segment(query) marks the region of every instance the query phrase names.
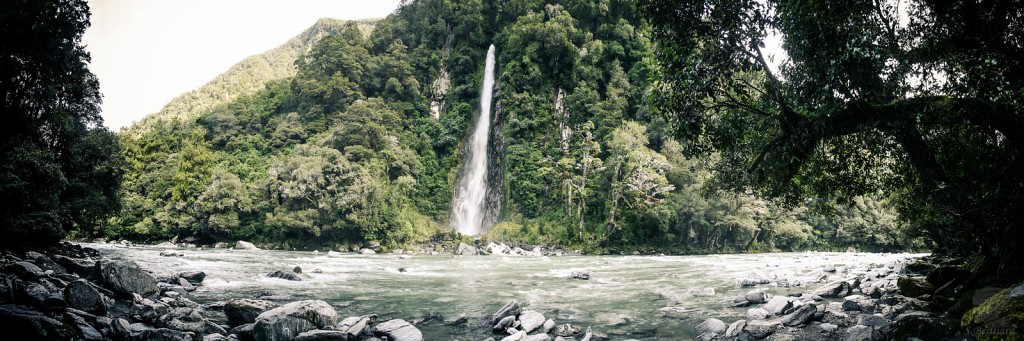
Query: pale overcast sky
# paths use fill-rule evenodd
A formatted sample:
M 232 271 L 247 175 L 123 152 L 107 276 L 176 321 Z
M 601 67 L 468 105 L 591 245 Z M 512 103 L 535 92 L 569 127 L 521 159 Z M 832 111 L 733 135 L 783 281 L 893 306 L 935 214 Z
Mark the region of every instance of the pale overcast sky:
M 399 0 L 114 0 L 88 0 L 92 13 L 91 26 L 84 35 L 83 42 L 92 57 L 90 68 L 99 79 L 103 98 L 102 113 L 106 126 L 115 131 L 159 110 L 177 95 L 198 88 L 243 58 L 272 49 L 311 26 L 320 18 L 355 19 L 385 17 L 398 7 Z

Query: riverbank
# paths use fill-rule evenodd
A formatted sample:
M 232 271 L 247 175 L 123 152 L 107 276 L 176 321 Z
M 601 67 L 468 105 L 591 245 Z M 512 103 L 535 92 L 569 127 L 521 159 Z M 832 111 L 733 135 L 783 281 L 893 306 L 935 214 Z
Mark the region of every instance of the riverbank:
M 38 338 L 80 338 L 135 339 L 159 337 L 174 339 L 213 340 L 224 338 L 253 339 L 261 314 L 280 309 L 263 317 L 265 321 L 289 321 L 288 330 L 317 329 L 307 337 L 333 337 L 376 334 L 401 331 L 411 339 L 449 337 L 504 340 L 583 339 L 607 339 L 709 338 L 728 339 L 850 339 L 866 335 L 868 340 L 914 335 L 926 340 L 966 333 L 955 320 L 932 311 L 936 298 L 903 294 L 915 287 L 909 279 L 940 280 L 944 262 L 930 258 L 915 262 L 844 261 L 843 254 L 795 254 L 783 257 L 767 254 L 750 264 L 750 256 L 682 257 L 552 257 L 525 252 L 522 256 L 474 257 L 464 250 L 460 256 L 373 254 L 282 253 L 278 251 L 240 250 L 203 251 L 197 248 L 129 248 L 103 244 L 99 251 L 66 244 L 69 250 L 82 250 L 70 256 L 50 251 L 4 252 L 3 277 L 7 283 L 0 320 L 40 326 Z M 435 279 L 452 280 L 451 275 L 436 272 L 436 266 L 486 262 L 484 269 L 499 264 L 534 267 L 562 258 L 582 268 L 565 268 L 538 282 L 536 273 L 512 273 L 498 282 L 511 284 L 511 291 L 466 278 L 491 303 L 476 309 L 452 300 L 461 297 L 477 300 L 470 292 L 442 293 L 450 284 L 435 283 Z M 710 281 L 685 293 L 673 288 L 655 289 L 659 298 L 636 297 L 659 305 L 651 307 L 642 302 L 634 307 L 580 305 L 582 301 L 620 298 L 603 295 L 584 296 L 583 292 L 608 289 L 628 296 L 638 288 L 653 288 L 704 272 L 704 266 L 744 269 L 734 278 L 705 275 Z M 272 271 L 257 267 L 232 278 L 216 267 L 236 267 L 250 260 L 218 265 L 218 260 L 252 256 L 285 260 L 269 266 L 290 265 L 271 278 Z M 379 285 L 407 278 L 411 282 L 377 289 L 352 287 L 359 284 L 340 276 L 368 277 L 350 265 L 330 266 L 339 259 L 349 264 L 368 264 L 367 273 L 380 272 Z M 661 273 L 665 278 L 644 282 L 622 276 L 623 267 L 644 263 L 659 267 L 644 271 L 640 278 Z M 274 286 L 274 292 L 238 284 L 235 278 Z M 323 285 L 342 286 L 341 293 L 352 292 L 338 300 L 334 294 L 317 289 Z M 71 291 L 83 291 L 106 309 L 87 305 Z M 550 287 L 579 287 L 581 291 L 567 291 L 563 294 L 535 290 Z M 805 262 L 807 271 L 791 271 L 779 262 Z M 389 305 L 373 305 L 374 300 L 393 300 L 404 295 L 412 300 Z M 436 301 L 424 310 L 408 310 L 409 302 Z M 628 311 L 647 307 L 658 313 L 653 319 Z M 704 265 L 689 272 L 674 271 L 694 262 Z M 473 278 L 487 278 L 509 272 L 510 268 Z M 674 325 L 686 325 L 691 331 L 673 331 Z M 261 340 L 274 331 L 263 326 Z M 436 309 L 450 305 L 462 306 L 455 310 Z M 315 316 L 302 322 L 294 316 Z M 641 282 L 637 287 L 623 286 L 631 282 Z M 111 253 L 117 250 L 135 250 L 128 253 Z M 182 260 L 194 265 L 178 267 Z M 382 289 L 389 295 L 371 294 Z M 416 284 L 418 291 L 404 292 Z M 192 271 L 206 267 L 213 272 Z M 516 308 L 504 309 L 514 300 Z

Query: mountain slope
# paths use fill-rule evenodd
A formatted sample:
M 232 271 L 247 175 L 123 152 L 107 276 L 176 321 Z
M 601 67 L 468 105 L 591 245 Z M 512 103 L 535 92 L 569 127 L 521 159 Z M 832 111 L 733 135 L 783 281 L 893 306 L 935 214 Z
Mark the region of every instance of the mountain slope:
M 177 119 L 183 121 L 193 120 L 201 114 L 219 104 L 227 103 L 241 96 L 252 94 L 263 89 L 268 82 L 294 76 L 297 71 L 295 60 L 300 56 L 308 52 L 325 36 L 336 34 L 341 31 L 347 21 L 329 18 L 322 18 L 309 28 L 277 47 L 260 54 L 247 57 L 199 88 L 182 94 L 173 99 L 158 112 L 147 116 L 125 129 L 136 134 L 151 129 L 156 122 Z M 379 19 L 354 20 L 363 34 L 368 36 Z

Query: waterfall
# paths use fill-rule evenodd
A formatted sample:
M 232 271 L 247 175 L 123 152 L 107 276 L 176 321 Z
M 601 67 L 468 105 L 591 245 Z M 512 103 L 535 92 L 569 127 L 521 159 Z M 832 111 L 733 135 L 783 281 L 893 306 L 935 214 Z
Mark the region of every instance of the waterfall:
M 490 128 L 491 105 L 493 92 L 494 78 L 495 49 L 494 45 L 490 45 L 487 55 L 480 101 L 481 108 L 468 150 L 468 157 L 463 167 L 463 173 L 458 183 L 453 202 L 451 226 L 459 232 L 465 235 L 475 235 L 480 234 L 483 222 L 484 202 L 487 190 L 487 151 Z

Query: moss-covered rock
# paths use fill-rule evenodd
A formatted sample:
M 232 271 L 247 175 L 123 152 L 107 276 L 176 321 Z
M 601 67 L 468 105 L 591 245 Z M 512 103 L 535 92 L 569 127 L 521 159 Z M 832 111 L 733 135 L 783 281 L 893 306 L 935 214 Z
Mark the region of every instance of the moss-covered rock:
M 961 325 L 969 330 L 980 340 L 1024 340 L 1024 301 L 1024 282 L 999 292 L 986 300 L 981 304 L 967 312 L 962 318 Z
M 905 268 L 907 271 L 915 273 L 925 273 L 935 268 L 935 266 L 925 258 L 921 258 L 906 265 Z
M 930 295 L 935 292 L 935 288 L 930 284 L 919 278 L 903 276 L 898 279 L 897 284 L 901 294 L 908 297 L 919 297 L 925 295 Z

